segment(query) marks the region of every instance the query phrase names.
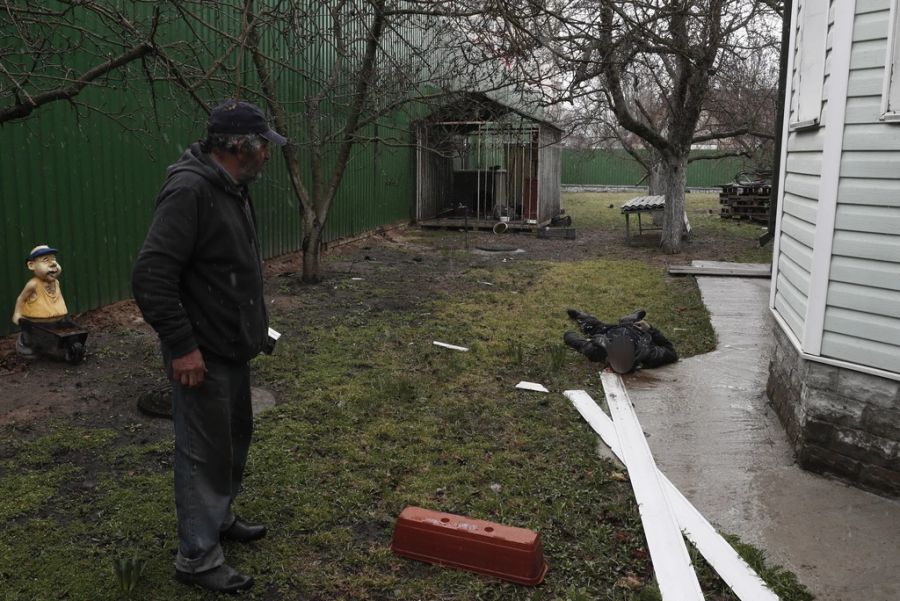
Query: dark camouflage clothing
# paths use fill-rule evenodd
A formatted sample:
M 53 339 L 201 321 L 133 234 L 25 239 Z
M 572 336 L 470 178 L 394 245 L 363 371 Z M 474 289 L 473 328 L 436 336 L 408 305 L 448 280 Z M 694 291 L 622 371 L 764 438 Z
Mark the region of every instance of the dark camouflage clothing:
M 573 309 L 568 309 L 569 316 L 578 323 L 586 339 L 573 332 L 565 332 L 564 339 L 566 344 L 584 355 L 591 361 L 607 363 L 614 348 L 627 349 L 628 357 L 612 364 L 615 371 L 622 373 L 630 371 L 638 367 L 652 368 L 677 361 L 678 357 L 673 345 L 660 331 L 643 320 L 645 312 L 640 310 L 623 317 L 615 324 L 607 324 L 590 315 Z

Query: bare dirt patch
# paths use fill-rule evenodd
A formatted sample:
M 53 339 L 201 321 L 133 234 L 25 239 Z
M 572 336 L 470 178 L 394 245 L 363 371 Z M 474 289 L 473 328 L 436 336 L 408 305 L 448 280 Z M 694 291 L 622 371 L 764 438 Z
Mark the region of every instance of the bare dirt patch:
M 340 320 L 342 315 L 362 307 L 369 311 L 396 311 L 414 308 L 426 299 L 464 292 L 473 282 L 464 276 L 468 270 L 508 261 L 577 261 L 600 257 L 630 259 L 658 265 L 662 270 L 668 262 L 686 263 L 695 258 L 726 260 L 750 244 L 747 240 L 699 237 L 685 243 L 683 253 L 673 257 L 658 250 L 658 235 L 646 234 L 627 246 L 618 231 L 598 230 L 579 231 L 576 240 L 540 239 L 532 233 L 495 234 L 487 232 L 402 228 L 330 248 L 323 264 L 324 282 L 312 286 L 301 281 L 301 259 L 298 252 L 266 261 L 266 294 L 272 315 L 294 315 L 303 320 Z M 134 302 L 128 300 L 75 316 L 75 321 L 89 331 L 85 362 L 75 367 L 46 357 L 28 362 L 15 354 L 15 334 L 0 338 L 0 425 L 37 422 L 56 415 L 91 415 L 98 426 L 107 420 L 144 419 L 134 404 L 139 394 L 164 382 L 155 333 L 142 319 Z M 479 245 L 520 249 L 525 252 L 473 252 Z M 353 285 L 365 281 L 367 286 Z

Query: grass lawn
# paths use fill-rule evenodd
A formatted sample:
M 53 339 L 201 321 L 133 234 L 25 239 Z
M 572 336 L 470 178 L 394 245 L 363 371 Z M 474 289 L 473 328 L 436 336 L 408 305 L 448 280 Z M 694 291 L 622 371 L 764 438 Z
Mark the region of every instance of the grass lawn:
M 735 252 L 723 259 L 747 263 L 771 263 L 771 245 L 760 248 L 753 243 L 766 229 L 765 225 L 741 220 L 721 219 L 720 214 L 720 204 L 716 193 L 693 192 L 685 194 L 686 211 L 693 230 L 693 240 L 715 239 L 729 246 L 735 246 Z M 621 204 L 640 194 L 631 192 L 593 193 L 588 192 L 563 194 L 562 206 L 573 218 L 573 223 L 579 228 L 598 228 L 625 236 L 625 221 L 620 211 Z M 632 233 L 637 232 L 636 218 L 632 218 Z M 651 222 L 649 216 L 643 215 L 644 224 Z
M 577 261 L 527 259 L 475 261 L 470 254 L 440 248 L 449 234 L 409 231 L 402 245 L 356 247 L 328 260 L 329 281 L 314 287 L 300 285 L 296 277 L 271 277 L 272 325 L 284 334 L 276 353 L 253 361 L 255 383 L 274 392 L 280 404 L 258 417 L 239 514 L 270 524 L 270 536 L 252 545 L 225 544 L 228 563 L 256 577 L 256 587 L 242 598 L 266 600 L 646 600 L 659 598 L 635 502 L 622 468 L 597 455 L 598 438 L 560 393 L 563 389 L 582 388 L 602 399 L 596 367 L 561 345 L 561 333 L 572 328 L 563 310 L 571 305 L 612 317 L 643 306 L 686 357 L 713 349 L 715 336 L 692 278 L 667 278 L 659 267 L 638 259 L 597 256 Z M 171 580 L 176 542 L 171 466 L 172 438 L 167 427 L 152 426 L 135 413 L 122 421 L 87 414 L 35 424 L 5 426 L 0 444 L 0 518 L 0 599 L 137 600 L 198 600 L 212 597 Z M 395 518 L 409 504 L 538 530 L 551 568 L 543 585 L 527 587 L 398 558 L 388 549 Z M 710 217 L 716 198 L 690 194 L 689 211 L 696 234 L 731 244 L 752 260 L 758 228 Z M 614 195 L 572 195 L 563 202 L 582 233 L 623 228 Z M 763 551 L 738 544 L 741 551 L 785 601 L 813 598 L 788 572 L 765 564 Z M 707 600 L 736 599 L 697 555 L 696 561 Z M 135 561 L 143 572 L 132 580 L 115 576 L 114 561 Z M 554 392 L 545 396 L 513 388 L 519 380 L 541 381 Z M 128 348 L 152 349 L 154 340 L 149 334 L 121 336 Z M 460 353 L 432 346 L 432 339 L 467 345 L 472 351 Z M 138 391 L 125 390 L 119 402 L 128 408 Z

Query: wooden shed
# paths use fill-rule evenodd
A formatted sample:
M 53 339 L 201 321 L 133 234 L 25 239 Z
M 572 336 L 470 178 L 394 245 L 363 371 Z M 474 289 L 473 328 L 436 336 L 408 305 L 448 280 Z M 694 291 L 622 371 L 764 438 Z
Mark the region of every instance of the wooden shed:
M 417 126 L 417 154 L 416 221 L 427 227 L 452 227 L 466 225 L 476 228 L 492 228 L 501 221 L 511 229 L 535 229 L 547 224 L 560 213 L 561 129 L 480 94 L 464 94 L 436 110 Z

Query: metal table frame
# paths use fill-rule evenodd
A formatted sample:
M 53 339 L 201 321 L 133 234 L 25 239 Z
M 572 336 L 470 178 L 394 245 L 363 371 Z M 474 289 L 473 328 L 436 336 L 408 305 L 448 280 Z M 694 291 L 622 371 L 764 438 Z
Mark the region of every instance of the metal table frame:
M 644 228 L 642 224 L 641 213 L 651 213 L 664 210 L 665 196 L 659 195 L 657 196 L 646 196 L 633 198 L 622 205 L 621 212 L 626 218 L 626 240 L 630 241 L 630 216 L 636 213 L 638 221 L 639 235 L 643 234 L 643 231 L 650 231 L 661 230 L 661 227 L 652 227 Z

